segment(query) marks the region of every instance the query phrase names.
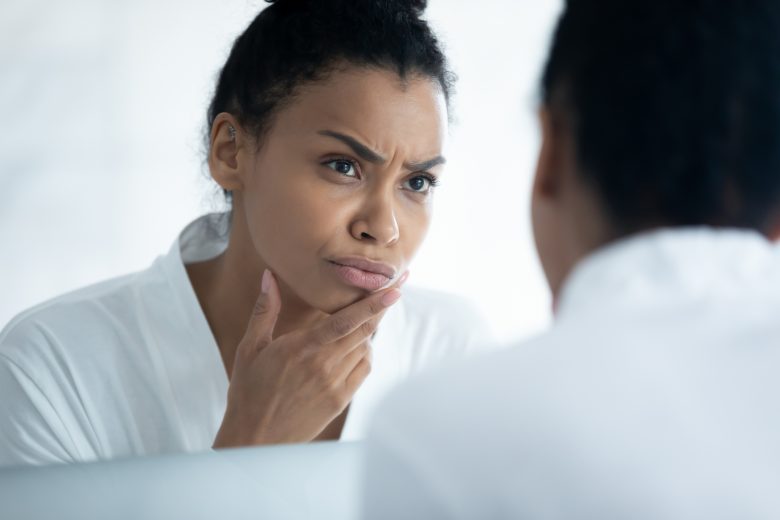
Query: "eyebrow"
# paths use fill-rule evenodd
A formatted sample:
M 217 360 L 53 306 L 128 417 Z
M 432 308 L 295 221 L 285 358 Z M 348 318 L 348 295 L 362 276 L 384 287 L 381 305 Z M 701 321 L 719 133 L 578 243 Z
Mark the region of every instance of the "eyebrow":
M 377 164 L 383 164 L 387 161 L 382 155 L 376 152 L 352 137 L 341 133 L 329 130 L 320 130 L 318 134 L 336 139 L 350 147 L 353 152 L 365 160 Z M 411 171 L 423 171 L 445 163 L 445 157 L 438 156 L 429 160 L 417 163 L 405 163 L 404 167 Z
M 342 142 L 348 146 L 360 157 L 365 160 L 373 163 L 382 164 L 386 162 L 386 159 L 379 154 L 350 136 L 328 130 L 322 130 L 318 132 L 321 135 L 334 138 Z
M 446 161 L 443 156 L 438 156 L 430 160 L 418 163 L 405 163 L 404 167 L 411 171 L 424 171 L 445 163 Z

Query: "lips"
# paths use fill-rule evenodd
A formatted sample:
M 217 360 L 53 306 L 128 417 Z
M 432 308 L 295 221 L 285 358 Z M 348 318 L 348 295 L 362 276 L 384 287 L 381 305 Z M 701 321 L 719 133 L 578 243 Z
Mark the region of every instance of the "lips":
M 364 258 L 356 257 L 345 257 L 329 260 L 329 263 L 340 280 L 348 285 L 369 291 L 375 291 L 384 287 L 392 281 L 396 274 L 396 269 L 388 264 L 372 261 Z

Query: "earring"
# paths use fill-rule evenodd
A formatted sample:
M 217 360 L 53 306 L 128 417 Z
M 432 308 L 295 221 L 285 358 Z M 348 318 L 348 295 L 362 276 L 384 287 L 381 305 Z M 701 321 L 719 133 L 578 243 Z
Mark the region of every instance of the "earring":
M 229 125 L 228 128 L 229 135 L 231 140 L 235 140 L 236 136 L 236 129 L 232 126 Z

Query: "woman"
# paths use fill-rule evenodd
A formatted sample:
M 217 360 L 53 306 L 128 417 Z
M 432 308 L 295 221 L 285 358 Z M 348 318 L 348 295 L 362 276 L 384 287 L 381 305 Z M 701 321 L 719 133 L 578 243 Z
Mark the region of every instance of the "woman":
M 481 336 L 469 310 L 439 296 L 409 290 L 398 304 L 407 267 L 425 235 L 431 215 L 432 193 L 442 169 L 450 78 L 440 46 L 422 17 L 425 1 L 279 0 L 260 13 L 235 43 L 222 71 L 208 113 L 208 162 L 211 175 L 232 201 L 231 213 L 205 216 L 186 227 L 168 253 L 143 272 L 108 281 L 49 301 L 16 317 L 0 335 L 0 464 L 78 461 L 218 447 L 361 437 L 366 416 L 380 396 L 403 376 L 444 357 L 462 354 Z

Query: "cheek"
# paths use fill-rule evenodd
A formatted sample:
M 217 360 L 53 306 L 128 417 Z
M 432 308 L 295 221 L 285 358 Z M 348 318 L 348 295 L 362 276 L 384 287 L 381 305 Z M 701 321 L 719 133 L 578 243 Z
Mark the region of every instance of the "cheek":
M 286 182 L 278 182 L 278 177 L 285 177 L 284 172 L 276 178 L 259 183 L 252 192 L 247 194 L 247 218 L 255 248 L 258 252 L 273 268 L 284 270 L 285 265 L 296 264 L 308 256 L 303 254 L 318 250 L 326 239 L 332 218 L 332 210 L 327 201 L 311 182 L 296 182 L 295 175 L 286 175 Z
M 538 256 L 549 285 L 553 289 L 557 284 L 557 258 L 559 255 L 557 249 L 557 238 L 560 234 L 557 228 L 555 215 L 553 209 L 545 202 L 534 196 L 531 202 L 531 217 L 534 240 Z
M 416 202 L 412 204 L 401 204 L 400 215 L 398 216 L 400 232 L 399 247 L 403 253 L 405 262 L 410 262 L 417 252 L 427 235 L 430 226 L 432 213 L 432 206 L 430 203 L 426 204 L 420 204 Z

